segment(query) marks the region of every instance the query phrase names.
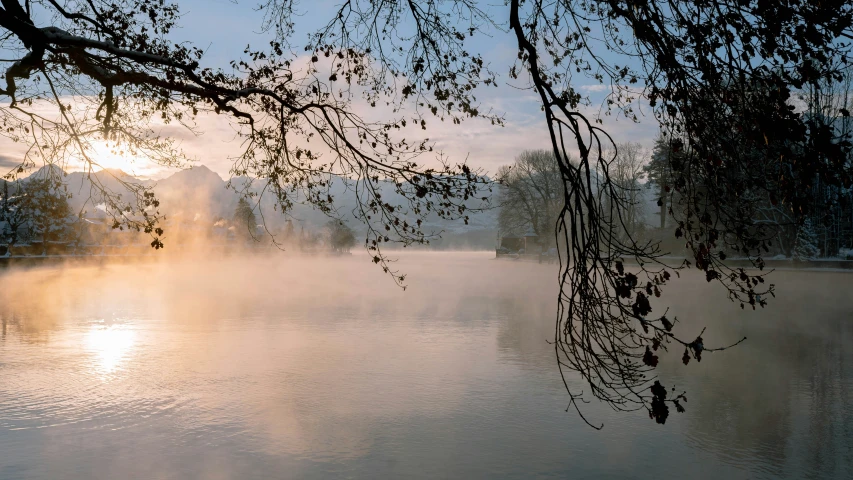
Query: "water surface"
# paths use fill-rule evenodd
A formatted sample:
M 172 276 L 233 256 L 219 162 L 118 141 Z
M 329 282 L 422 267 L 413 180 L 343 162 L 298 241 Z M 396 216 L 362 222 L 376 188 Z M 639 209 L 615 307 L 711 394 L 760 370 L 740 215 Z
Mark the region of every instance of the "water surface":
M 676 478 L 853 478 L 853 274 L 824 272 L 776 272 L 773 277 L 780 295 L 764 311 L 744 312 L 694 273 L 663 293 L 686 330 L 707 326 L 706 345 L 749 337 L 743 345 L 683 366 L 679 350 L 661 358 L 661 379 L 688 391 L 687 411 L 658 426 L 642 413 L 618 414 L 592 401 L 585 409 L 590 420 L 606 426 L 595 432 L 570 411 L 548 340 L 553 333 L 556 270 L 549 266 L 490 259 L 491 254 L 406 254 L 396 266 L 409 275 L 405 293 L 364 257 L 186 260 L 176 263 L 41 268 L 0 272 L 0 479 L 201 478 Z

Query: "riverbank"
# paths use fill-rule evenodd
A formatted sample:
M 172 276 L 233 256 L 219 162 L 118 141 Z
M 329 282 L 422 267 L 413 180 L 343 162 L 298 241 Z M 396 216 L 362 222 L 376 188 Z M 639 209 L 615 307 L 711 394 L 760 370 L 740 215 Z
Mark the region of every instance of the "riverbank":
M 181 260 L 189 258 L 195 258 L 207 260 L 217 258 L 226 258 L 238 256 L 284 255 L 306 257 L 314 257 L 319 256 L 328 257 L 351 256 L 351 252 L 331 252 L 289 251 L 274 249 L 253 250 L 249 249 L 220 249 L 222 250 L 193 252 L 191 251 L 163 252 L 116 254 L 68 255 L 28 255 L 0 256 L 0 268 L 45 266 L 56 265 L 94 265 L 110 263 L 124 264 L 133 263 L 153 262 L 167 260 Z
M 806 261 L 789 259 L 764 259 L 764 270 L 830 270 L 853 271 L 853 260 L 831 259 L 821 259 Z M 545 255 L 540 256 L 536 254 L 496 254 L 496 259 L 503 260 L 532 262 L 545 264 L 550 263 L 556 263 L 557 257 Z M 724 264 L 733 268 L 757 269 L 749 259 L 727 259 Z M 676 267 L 682 264 L 687 259 L 683 257 L 661 257 L 659 260 L 672 267 Z M 625 258 L 625 264 L 637 264 L 633 259 Z

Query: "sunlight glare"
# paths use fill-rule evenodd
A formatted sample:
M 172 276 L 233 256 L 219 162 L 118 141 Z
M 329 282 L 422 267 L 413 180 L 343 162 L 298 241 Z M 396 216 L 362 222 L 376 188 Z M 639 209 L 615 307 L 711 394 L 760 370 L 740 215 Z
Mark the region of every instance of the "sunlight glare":
M 136 163 L 134 159 L 129 157 L 125 154 L 120 153 L 120 149 L 116 149 L 114 145 L 109 145 L 104 142 L 93 143 L 93 160 L 99 164 L 99 166 L 105 169 L 119 169 L 129 173 L 132 165 Z
M 104 169 L 115 169 L 120 170 L 129 175 L 137 177 L 146 177 L 158 174 L 164 169 L 144 156 L 134 155 L 130 154 L 127 149 L 121 146 L 116 146 L 115 142 L 95 141 L 90 142 L 91 149 L 89 152 L 90 157 L 95 163 L 94 168 L 95 172 Z M 75 171 L 86 170 L 88 166 L 71 161 L 70 167 L 70 171 Z
M 113 325 L 108 327 L 100 326 L 93 326 L 86 335 L 85 344 L 88 351 L 95 355 L 95 369 L 102 374 L 109 374 L 114 372 L 129 355 L 132 351 L 135 343 L 136 332 L 120 325 Z

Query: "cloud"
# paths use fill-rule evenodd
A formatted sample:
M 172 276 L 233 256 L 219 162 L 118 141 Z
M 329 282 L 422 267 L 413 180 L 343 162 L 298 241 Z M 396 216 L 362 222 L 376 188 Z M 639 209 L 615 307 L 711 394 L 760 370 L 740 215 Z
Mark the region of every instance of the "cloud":
M 433 143 L 435 152 L 421 156 L 418 164 L 429 166 L 436 164 L 440 152 L 452 163 L 466 161 L 470 166 L 482 169 L 492 175 L 501 165 L 510 164 L 518 154 L 527 149 L 550 148 L 550 138 L 538 98 L 531 90 L 502 86 L 498 88 L 484 89 L 478 93 L 480 111 L 491 110 L 503 115 L 506 124 L 501 128 L 481 119 L 467 119 L 459 125 L 427 115 L 427 130 L 412 122 L 398 133 L 399 138 L 405 137 L 411 144 L 426 138 Z M 164 137 L 171 138 L 194 164 L 203 164 L 227 180 L 234 161 L 246 146 L 237 133 L 237 127 L 228 116 L 201 112 L 193 121 L 193 131 L 175 123 L 152 125 L 155 131 Z M 599 104 L 581 108 L 581 112 L 592 121 L 599 116 L 602 120 L 601 127 L 617 142 L 638 142 L 645 147 L 651 147 L 658 130 L 658 124 L 645 103 L 636 100 L 634 108 L 640 118 L 640 124 L 615 112 L 608 116 Z M 414 113 L 411 109 L 395 112 L 391 107 L 381 106 L 372 109 L 356 96 L 352 109 L 370 121 L 384 121 L 391 117 L 409 117 Z M 6 155 L 0 156 L 0 167 L 8 170 L 19 163 L 15 158 L 22 158 L 26 145 L 0 137 L 0 146 Z M 134 175 L 155 179 L 166 177 L 175 171 L 140 160 L 129 165 L 124 169 Z M 309 143 L 303 138 L 295 138 L 292 143 L 309 148 L 316 152 L 323 149 L 316 141 Z M 579 89 L 596 92 L 610 87 L 602 85 L 582 85 Z M 67 171 L 77 170 L 76 165 L 67 165 Z M 570 155 L 578 155 L 577 149 L 573 148 Z M 575 142 L 569 142 L 567 147 L 572 148 Z
M 551 149 L 550 138 L 544 116 L 535 97 L 530 94 L 513 98 L 503 98 L 500 103 L 506 113 L 506 125 L 502 127 L 492 126 L 488 122 L 473 120 L 457 125 L 432 121 L 426 132 L 439 148 L 452 159 L 467 159 L 470 165 L 483 168 L 492 173 L 501 165 L 510 164 L 520 152 L 530 149 Z M 596 105 L 579 109 L 592 122 L 599 117 L 602 123 L 597 125 L 610 135 L 615 143 L 636 142 L 650 149 L 659 130 L 659 125 L 647 104 L 635 101 L 634 109 L 638 117 L 638 123 L 616 111 L 608 115 Z M 571 156 L 579 156 L 574 140 L 568 138 L 567 147 Z
M 0 172 L 5 173 L 6 170 L 10 170 L 18 166 L 21 162 L 20 157 L 0 154 Z

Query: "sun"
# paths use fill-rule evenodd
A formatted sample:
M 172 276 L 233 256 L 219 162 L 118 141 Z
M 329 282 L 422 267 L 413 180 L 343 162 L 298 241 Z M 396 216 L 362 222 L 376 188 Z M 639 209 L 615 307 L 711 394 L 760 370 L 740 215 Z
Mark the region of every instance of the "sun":
M 119 170 L 128 175 L 140 178 L 152 177 L 163 172 L 164 167 L 139 154 L 131 153 L 125 145 L 118 144 L 101 140 L 90 141 L 87 156 L 93 161 L 91 168 L 95 171 L 107 169 L 112 170 Z M 85 164 L 81 158 L 77 157 L 74 161 L 69 162 L 72 170 L 76 169 L 85 171 L 91 167 Z
M 101 169 L 117 169 L 129 173 L 136 165 L 138 159 L 134 158 L 126 153 L 121 147 L 113 143 L 101 142 L 92 143 L 92 151 L 91 158 Z

